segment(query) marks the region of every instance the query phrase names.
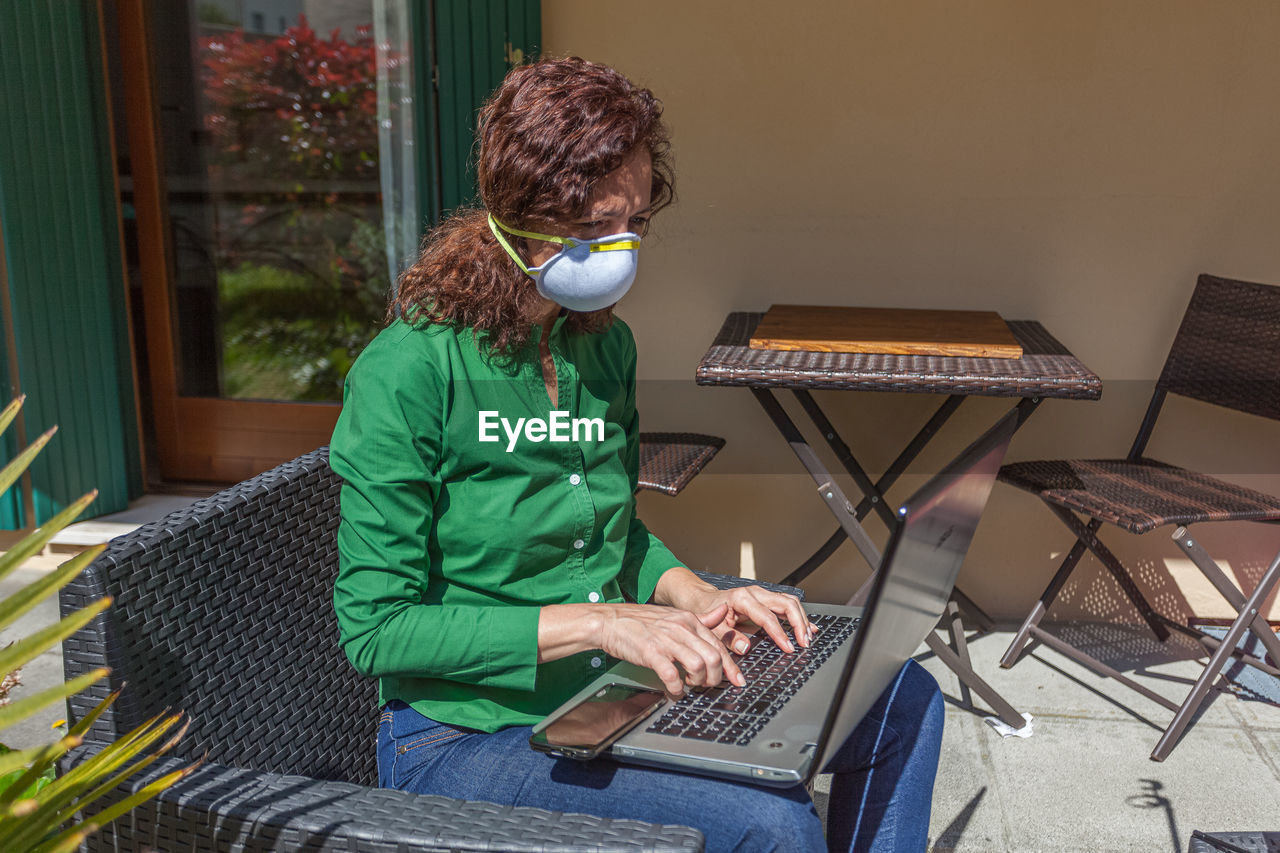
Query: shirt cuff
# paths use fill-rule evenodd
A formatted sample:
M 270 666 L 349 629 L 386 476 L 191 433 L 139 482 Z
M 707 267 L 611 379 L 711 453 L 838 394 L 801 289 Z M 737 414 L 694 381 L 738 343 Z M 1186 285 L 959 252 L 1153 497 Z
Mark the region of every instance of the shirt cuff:
M 649 533 L 647 547 L 637 575 L 636 602 L 645 604 L 651 600 L 659 580 L 664 573 L 672 568 L 684 565 L 657 537 Z
M 487 645 L 485 661 L 485 685 L 533 692 L 536 687 L 538 659 L 538 632 L 540 608 L 535 606 L 488 608 Z

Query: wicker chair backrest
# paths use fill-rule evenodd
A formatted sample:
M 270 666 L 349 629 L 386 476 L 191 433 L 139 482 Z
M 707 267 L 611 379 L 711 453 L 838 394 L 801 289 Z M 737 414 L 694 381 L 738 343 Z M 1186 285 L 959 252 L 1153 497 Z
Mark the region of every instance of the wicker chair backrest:
M 228 489 L 116 540 L 61 596 L 64 613 L 105 594 L 114 597 L 112 608 L 64 644 L 68 677 L 104 664 L 113 670 L 108 681 L 70 701 L 71 719 L 79 719 L 110 689 L 128 683 L 115 708 L 96 723 L 91 739 L 113 739 L 166 708 L 186 711 L 192 725 L 174 752 L 194 759 L 207 751 L 209 761 L 236 767 L 375 785 L 374 739 L 377 721 L 377 684 L 357 675 L 339 648 L 331 595 L 337 567 L 336 540 L 340 480 L 329 468 L 326 447 Z
M 1176 336 L 1156 387 L 1162 390 L 1264 417 L 1280 419 L 1280 287 L 1201 275 Z

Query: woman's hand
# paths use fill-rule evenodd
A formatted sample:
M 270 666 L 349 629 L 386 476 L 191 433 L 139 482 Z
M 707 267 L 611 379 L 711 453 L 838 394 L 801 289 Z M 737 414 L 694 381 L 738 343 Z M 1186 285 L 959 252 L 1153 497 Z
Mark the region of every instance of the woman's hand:
M 615 604 L 604 607 L 600 648 L 612 656 L 651 669 L 663 683 L 668 693 L 675 697 L 682 694 L 684 685 L 713 687 L 726 678 L 735 685 L 744 686 L 745 680 L 726 647 L 709 628 L 725 620 L 727 608 L 723 606 L 715 608 L 699 617 L 687 610 L 653 605 Z
M 749 646 L 749 636 L 735 629 L 740 622 L 751 622 L 760 627 L 784 652 L 794 652 L 796 648 L 781 624 L 781 620 L 786 620 L 799 647 L 808 647 L 816 629 L 809 621 L 801 603 L 795 596 L 776 592 L 754 585 L 721 590 L 701 580 L 687 569 L 676 567 L 663 574 L 655 590 L 654 600 L 706 617 L 724 608 L 723 615 L 715 622 L 704 621 L 725 646 L 739 653 L 745 652 Z
M 538 661 L 545 662 L 592 649 L 600 649 L 612 656 L 654 671 L 672 696 L 682 695 L 685 684 L 695 687 L 714 687 L 726 678 L 740 687 L 745 684 L 742 674 L 725 646 L 709 628 L 725 621 L 727 608 L 718 606 L 700 617 L 689 611 L 666 606 L 629 604 L 565 604 L 544 606 L 540 612 L 538 630 Z

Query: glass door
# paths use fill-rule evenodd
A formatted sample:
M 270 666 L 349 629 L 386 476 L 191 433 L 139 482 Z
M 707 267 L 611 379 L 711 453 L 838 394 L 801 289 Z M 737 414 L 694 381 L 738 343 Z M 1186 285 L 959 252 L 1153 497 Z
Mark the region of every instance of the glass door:
M 378 53 L 373 34 L 375 0 L 182 0 L 170 3 L 117 0 L 130 164 L 122 189 L 136 216 L 138 262 L 156 456 L 164 480 L 238 481 L 327 442 L 338 413 L 344 376 L 358 353 L 381 327 L 390 286 L 379 164 Z

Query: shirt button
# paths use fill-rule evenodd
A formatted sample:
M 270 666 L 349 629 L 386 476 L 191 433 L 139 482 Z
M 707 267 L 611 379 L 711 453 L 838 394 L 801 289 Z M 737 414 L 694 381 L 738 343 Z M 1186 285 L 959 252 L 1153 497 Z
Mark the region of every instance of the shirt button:
M 593 603 L 600 601 L 601 595 L 597 592 L 593 591 L 588 594 L 588 600 Z
M 590 661 L 591 666 L 594 668 L 598 668 L 602 666 L 603 660 L 598 656 L 593 656 Z
M 576 486 L 581 483 L 581 477 L 576 473 L 570 475 L 569 479 L 570 485 Z
M 575 550 L 582 550 L 585 546 L 585 541 L 579 538 L 574 540 L 572 544 Z

